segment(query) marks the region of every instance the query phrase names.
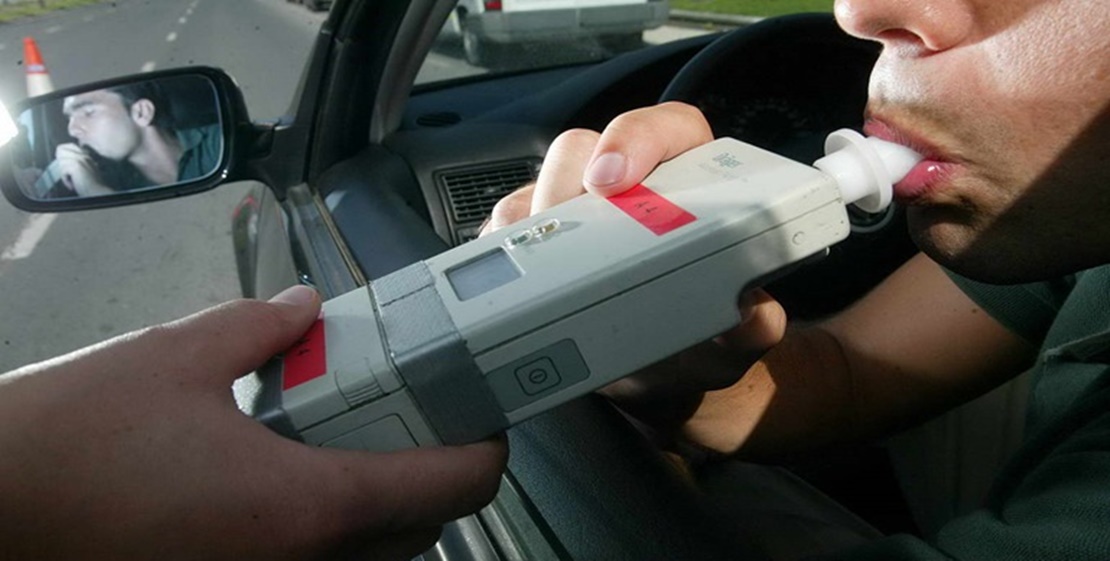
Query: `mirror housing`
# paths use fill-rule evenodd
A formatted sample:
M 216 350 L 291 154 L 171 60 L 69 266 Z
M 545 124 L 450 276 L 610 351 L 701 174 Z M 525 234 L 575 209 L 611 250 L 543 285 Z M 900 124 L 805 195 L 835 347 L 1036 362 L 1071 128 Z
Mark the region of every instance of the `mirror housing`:
M 240 91 L 228 74 L 210 67 L 188 67 L 128 76 L 61 90 L 24 100 L 13 108 L 12 115 L 19 133 L 0 148 L 0 190 L 15 207 L 32 212 L 59 212 L 126 205 L 187 195 L 211 189 L 234 176 L 236 163 L 244 161 L 239 152 L 253 141 L 244 133 L 251 129 Z

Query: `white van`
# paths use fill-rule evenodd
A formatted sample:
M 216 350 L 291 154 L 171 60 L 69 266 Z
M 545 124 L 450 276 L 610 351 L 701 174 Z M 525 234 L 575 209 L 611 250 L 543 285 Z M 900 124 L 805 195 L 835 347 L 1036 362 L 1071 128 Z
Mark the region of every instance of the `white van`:
M 467 61 L 474 65 L 483 65 L 498 60 L 507 46 L 514 43 L 555 40 L 574 40 L 587 37 L 595 38 L 608 48 L 617 51 L 631 50 L 642 45 L 642 31 L 662 26 L 669 14 L 669 2 L 665 0 L 460 0 L 447 25 L 447 31 L 460 35 Z

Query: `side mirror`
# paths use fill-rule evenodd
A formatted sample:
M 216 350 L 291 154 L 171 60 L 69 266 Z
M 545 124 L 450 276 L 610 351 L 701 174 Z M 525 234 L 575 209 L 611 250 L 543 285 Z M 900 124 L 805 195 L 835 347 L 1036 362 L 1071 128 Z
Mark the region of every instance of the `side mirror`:
M 12 112 L 18 134 L 0 149 L 0 186 L 5 197 L 17 208 L 37 212 L 54 212 L 116 206 L 190 194 L 215 187 L 228 177 L 234 154 L 236 124 L 247 119 L 238 90 L 229 76 L 213 68 L 195 67 L 131 76 L 54 92 L 22 101 Z

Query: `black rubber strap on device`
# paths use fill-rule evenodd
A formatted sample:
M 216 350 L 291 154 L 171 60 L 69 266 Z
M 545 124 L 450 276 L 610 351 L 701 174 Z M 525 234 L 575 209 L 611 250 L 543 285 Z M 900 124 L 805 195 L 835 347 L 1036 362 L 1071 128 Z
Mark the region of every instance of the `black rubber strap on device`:
M 507 428 L 508 422 L 500 406 L 473 359 L 434 286 L 434 278 L 424 262 L 418 262 L 371 283 L 377 313 L 381 319 L 388 354 L 422 411 L 428 423 L 444 444 L 463 444 L 481 440 Z

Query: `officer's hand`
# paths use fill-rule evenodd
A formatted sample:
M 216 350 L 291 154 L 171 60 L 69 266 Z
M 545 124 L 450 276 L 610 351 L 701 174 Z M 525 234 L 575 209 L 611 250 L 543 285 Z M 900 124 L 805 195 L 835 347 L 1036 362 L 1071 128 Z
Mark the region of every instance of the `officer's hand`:
M 312 290 L 298 286 L 267 302 L 237 300 L 178 321 L 133 333 L 46 362 L 30 365 L 0 378 L 0 558 L 23 559 L 287 559 L 330 558 L 355 554 L 367 559 L 409 559 L 435 543 L 441 524 L 481 508 L 493 497 L 507 456 L 503 441 L 379 454 L 310 447 L 278 436 L 237 409 L 229 387 L 234 379 L 294 344 L 318 317 L 320 301 Z

